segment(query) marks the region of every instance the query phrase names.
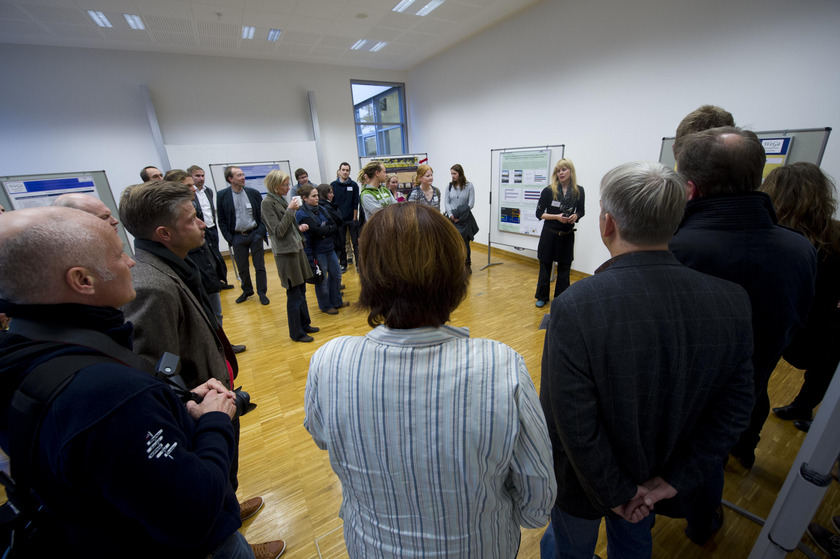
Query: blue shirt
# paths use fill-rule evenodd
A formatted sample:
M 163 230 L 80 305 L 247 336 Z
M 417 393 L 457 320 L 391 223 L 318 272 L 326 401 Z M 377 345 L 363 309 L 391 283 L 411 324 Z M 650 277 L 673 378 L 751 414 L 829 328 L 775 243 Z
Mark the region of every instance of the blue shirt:
M 535 528 L 546 524 L 556 493 L 550 442 L 537 394 L 522 357 L 503 343 L 485 339 L 470 339 L 467 329 L 448 326 L 398 330 L 379 326 L 363 337 L 339 337 L 328 342 L 312 357 L 306 388 L 304 425 L 320 448 L 329 450 L 331 466 L 341 480 L 343 491 L 342 515 L 346 546 L 351 557 L 451 557 L 514 558 L 519 548 L 520 526 Z

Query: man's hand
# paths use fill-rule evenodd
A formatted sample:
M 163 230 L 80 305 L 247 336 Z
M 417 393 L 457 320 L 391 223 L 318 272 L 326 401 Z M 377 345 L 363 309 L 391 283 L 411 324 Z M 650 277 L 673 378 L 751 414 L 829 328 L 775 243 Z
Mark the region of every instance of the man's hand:
M 225 386 L 222 382 L 215 378 L 211 378 L 206 382 L 198 386 L 190 391 L 204 398 L 209 392 L 214 391 L 219 392 L 232 400 L 236 399 L 234 393 Z
M 650 513 L 650 509 L 645 502 L 645 497 L 648 493 L 648 489 L 642 486 L 637 486 L 637 492 L 634 497 L 625 503 L 611 509 L 614 512 L 629 522 L 636 523 L 647 517 Z
M 187 410 L 192 417 L 197 420 L 206 413 L 217 411 L 225 412 L 232 420 L 236 412 L 236 407 L 233 399 L 229 398 L 227 394 L 218 392 L 214 389 L 204 394 L 203 401 L 199 404 L 191 400 L 186 403 Z
M 647 493 L 644 497 L 645 504 L 652 510 L 656 502 L 673 497 L 677 495 L 677 490 L 661 477 L 657 476 L 643 483 L 643 486 L 647 489 Z

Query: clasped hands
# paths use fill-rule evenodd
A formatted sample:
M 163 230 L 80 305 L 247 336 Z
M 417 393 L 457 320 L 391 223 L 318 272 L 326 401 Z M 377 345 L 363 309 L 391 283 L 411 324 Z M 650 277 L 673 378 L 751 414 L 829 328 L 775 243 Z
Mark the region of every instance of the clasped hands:
M 636 523 L 647 517 L 654 508 L 655 503 L 662 500 L 674 497 L 678 491 L 662 478 L 657 476 L 637 486 L 637 491 L 634 497 L 625 503 L 611 509 L 614 512 L 629 522 Z
M 220 411 L 229 415 L 232 420 L 236 412 L 235 397 L 234 393 L 218 380 L 213 378 L 193 389 L 190 391 L 204 398 L 201 403 L 197 403 L 191 400 L 186 403 L 187 410 L 192 417 L 197 420 L 204 414 L 214 411 Z

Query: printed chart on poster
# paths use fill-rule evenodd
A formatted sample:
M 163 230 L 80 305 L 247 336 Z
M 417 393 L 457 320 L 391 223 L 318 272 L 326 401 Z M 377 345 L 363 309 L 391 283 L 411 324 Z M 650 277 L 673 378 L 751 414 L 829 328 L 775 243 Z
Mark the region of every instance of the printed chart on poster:
M 271 162 L 235 163 L 221 164 L 210 164 L 211 174 L 217 192 L 229 186 L 224 177 L 224 169 L 229 166 L 239 167 L 245 175 L 246 179 L 245 186 L 259 191 L 263 198 L 268 194 L 264 181 L 269 172 L 276 169 L 284 172 L 290 176 L 290 181 L 294 180 L 291 174 L 290 165 L 289 161 L 273 161 Z
M 498 226 L 499 231 L 533 235 L 539 235 L 541 227 L 535 213 L 541 192 L 549 184 L 551 149 L 508 152 L 502 153 L 500 157 L 499 179 Z
M 428 155 L 424 153 L 422 154 L 409 154 L 360 158 L 360 164 L 363 167 L 372 161 L 378 161 L 383 163 L 389 176 L 395 174 L 397 175 L 399 182 L 398 191 L 402 193 L 407 198 L 414 186 L 413 182 L 416 175 L 416 171 L 420 164 L 428 163 Z M 351 173 L 351 178 L 356 179 Z
M 766 178 L 770 172 L 779 167 L 785 165 L 793 139 L 792 137 L 779 137 L 777 138 L 762 138 L 761 142 L 766 154 L 766 161 L 761 178 Z

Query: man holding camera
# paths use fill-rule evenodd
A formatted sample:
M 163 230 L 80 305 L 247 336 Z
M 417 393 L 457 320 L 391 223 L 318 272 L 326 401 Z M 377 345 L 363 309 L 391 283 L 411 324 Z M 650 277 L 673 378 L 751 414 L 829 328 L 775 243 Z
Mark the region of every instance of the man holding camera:
M 237 529 L 241 524 L 235 493 L 227 477 L 234 453 L 233 392 L 214 378 L 192 388 L 198 399 L 185 405 L 167 385 L 144 371 L 123 363 L 146 363 L 131 353 L 131 327 L 117 308 L 135 297 L 130 271 L 135 262 L 122 251 L 122 242 L 107 223 L 83 211 L 62 207 L 22 209 L 0 219 L 0 311 L 14 318 L 11 330 L 0 334 L 0 446 L 9 453 L 13 476 L 26 463 L 32 492 L 47 511 L 36 518 L 40 534 L 25 542 L 33 556 L 44 556 L 44 551 L 70 557 L 242 557 L 255 556 Z M 43 365 L 58 370 L 57 361 L 71 374 L 69 383 L 45 409 L 34 444 L 20 439 L 18 431 L 31 421 L 10 420 L 10 415 L 21 408 L 21 384 L 28 386 L 33 377 L 43 377 Z M 69 357 L 87 359 L 89 363 L 76 368 L 60 360 Z M 28 412 L 23 417 L 37 419 L 38 413 Z M 31 450 L 31 458 L 16 449 Z
M 120 217 L 124 226 L 135 238 L 136 267 L 132 270 L 133 282 L 138 297 L 121 308 L 134 326 L 134 350 L 154 363 L 165 351 L 180 356 L 181 369 L 180 374 L 188 390 L 214 378 L 228 388 L 233 388 L 233 380 L 238 370 L 236 359 L 222 328 L 218 323 L 202 284 L 199 270 L 187 257 L 188 251 L 203 245 L 205 224 L 197 217 L 192 190 L 184 184 L 166 181 L 155 181 L 126 187 L 120 199 Z M 233 422 L 236 443 L 230 471 L 230 483 L 237 488 L 239 421 L 237 417 Z M 241 503 L 241 518 L 245 520 L 259 511 L 263 504 L 262 497 L 255 497 Z M 266 558 L 279 557 L 281 540 L 268 543 L 274 546 Z

